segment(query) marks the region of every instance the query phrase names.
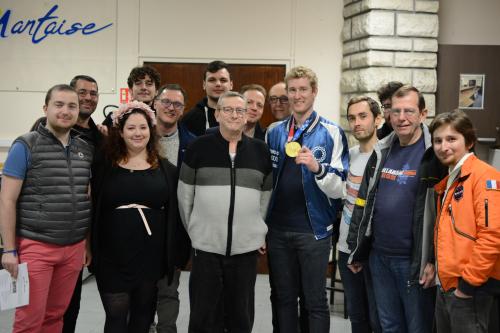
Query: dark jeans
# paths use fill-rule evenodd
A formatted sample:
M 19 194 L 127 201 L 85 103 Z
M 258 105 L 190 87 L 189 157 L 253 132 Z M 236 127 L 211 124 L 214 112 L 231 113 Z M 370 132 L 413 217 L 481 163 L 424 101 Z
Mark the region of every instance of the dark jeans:
M 436 299 L 436 310 L 435 314 L 438 333 L 487 333 L 488 329 L 489 319 L 493 302 L 493 296 L 478 291 L 472 298 L 464 299 L 456 297 L 453 291 L 448 292 L 438 291 Z
M 432 331 L 432 322 L 426 314 L 426 305 L 433 302 L 426 302 L 426 296 L 431 294 L 426 290 L 424 291 L 418 283 L 410 284 L 410 267 L 411 261 L 409 257 L 393 257 L 383 255 L 372 249 L 369 259 L 369 264 L 372 277 L 375 297 L 380 323 L 384 333 L 388 333 L 392 332 L 397 333 L 427 333 Z
M 269 274 L 270 292 L 270 296 L 272 316 L 273 333 L 280 333 L 277 313 L 276 306 L 276 293 L 274 285 L 271 278 L 272 273 L 271 272 L 271 267 L 268 261 Z M 299 333 L 309 333 L 308 315 L 305 306 L 304 297 L 301 289 L 299 300 Z M 269 259 L 269 253 L 268 256 Z
M 347 262 L 350 254 L 339 251 L 338 266 L 346 298 L 347 313 L 351 322 L 351 329 L 352 333 L 369 333 L 373 332 L 378 333 L 382 332 L 379 321 L 376 307 L 375 300 L 369 267 L 366 262 L 361 271 L 355 274 L 347 267 Z
M 179 312 L 179 305 L 180 305 L 178 288 L 181 271 L 177 269 L 174 273 L 172 282 L 168 285 L 168 277 L 166 276 L 158 281 L 158 299 L 156 311 L 158 316 L 158 321 L 156 328 L 157 333 L 173 333 L 177 332 L 176 322 Z
M 271 278 L 275 287 L 276 295 L 276 307 L 280 332 L 292 333 L 297 331 L 298 322 L 297 301 L 302 287 L 306 309 L 308 313 L 309 331 L 313 333 L 329 332 L 330 326 L 330 317 L 326 292 L 326 276 L 329 254 L 331 247 L 331 236 L 317 241 L 313 234 L 290 232 L 282 232 L 270 229 L 268 233 L 268 241 L 269 263 L 271 267 Z
M 75 333 L 76 324 L 80 308 L 80 304 L 82 287 L 82 282 L 83 269 L 77 279 L 75 288 L 71 299 L 67 309 L 63 317 L 63 326 L 62 333 Z
M 257 252 L 255 251 L 239 255 L 227 256 L 194 250 L 189 284 L 190 308 L 189 333 L 217 333 L 222 332 L 224 328 L 233 333 L 251 333 L 254 320 L 254 297 L 257 268 Z M 223 310 L 226 315 L 219 313 Z M 219 306 L 223 302 L 223 307 Z

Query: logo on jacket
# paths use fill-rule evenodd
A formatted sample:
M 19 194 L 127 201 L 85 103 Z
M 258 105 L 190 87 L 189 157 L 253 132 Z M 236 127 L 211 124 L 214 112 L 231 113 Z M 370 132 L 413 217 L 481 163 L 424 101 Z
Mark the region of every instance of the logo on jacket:
M 458 185 L 453 194 L 454 199 L 457 201 L 458 201 L 463 198 L 464 189 L 463 185 Z
M 273 168 L 277 168 L 278 166 L 279 156 L 279 152 L 278 150 L 270 149 L 270 150 L 272 165 Z
M 78 152 L 78 156 L 80 159 L 84 159 L 85 156 L 84 155 L 82 152 Z
M 326 151 L 324 147 L 320 146 L 317 146 L 313 148 L 312 147 L 311 151 L 315 159 L 320 163 L 324 162 L 326 158 Z

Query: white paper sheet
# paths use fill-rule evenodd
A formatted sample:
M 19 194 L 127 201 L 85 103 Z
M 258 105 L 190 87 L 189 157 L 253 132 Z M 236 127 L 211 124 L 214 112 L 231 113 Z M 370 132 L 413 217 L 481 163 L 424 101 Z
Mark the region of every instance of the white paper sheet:
M 18 275 L 17 280 L 13 280 L 9 272 L 4 269 L 0 271 L 0 311 L 6 310 L 29 304 L 29 280 L 27 264 L 23 263 L 18 265 Z

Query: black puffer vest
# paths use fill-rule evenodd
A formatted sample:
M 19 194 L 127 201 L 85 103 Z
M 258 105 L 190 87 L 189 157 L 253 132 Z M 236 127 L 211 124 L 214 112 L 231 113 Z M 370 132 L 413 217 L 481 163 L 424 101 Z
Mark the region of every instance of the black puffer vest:
M 31 166 L 28 168 L 17 204 L 17 236 L 52 244 L 63 245 L 73 244 L 84 239 L 90 225 L 91 211 L 91 203 L 88 194 L 90 171 L 93 155 L 93 147 L 81 139 L 76 137 L 72 131 L 69 145 L 66 149 L 57 138 L 41 124 L 36 131 L 25 134 L 16 140 L 24 143 L 28 148 L 31 154 Z

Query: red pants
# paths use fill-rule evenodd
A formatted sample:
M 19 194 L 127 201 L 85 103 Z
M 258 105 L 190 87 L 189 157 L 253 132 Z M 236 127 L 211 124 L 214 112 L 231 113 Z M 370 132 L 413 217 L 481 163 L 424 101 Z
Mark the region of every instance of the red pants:
M 27 263 L 30 284 L 29 305 L 17 308 L 14 322 L 13 333 L 26 332 L 56 333 L 61 332 L 63 324 L 63 316 L 70 301 L 78 277 L 83 265 L 85 249 L 85 241 L 66 246 L 50 244 L 19 237 L 18 244 L 19 259 L 20 263 Z

